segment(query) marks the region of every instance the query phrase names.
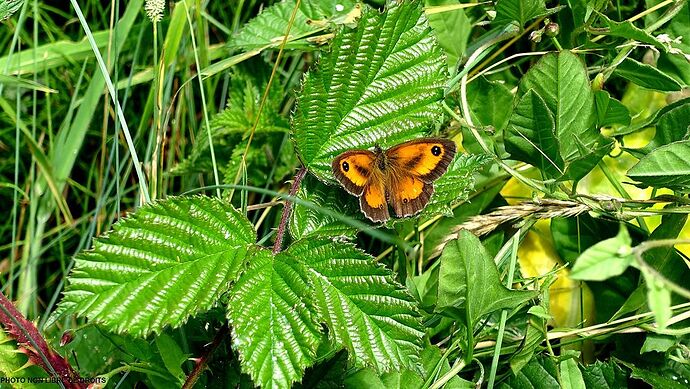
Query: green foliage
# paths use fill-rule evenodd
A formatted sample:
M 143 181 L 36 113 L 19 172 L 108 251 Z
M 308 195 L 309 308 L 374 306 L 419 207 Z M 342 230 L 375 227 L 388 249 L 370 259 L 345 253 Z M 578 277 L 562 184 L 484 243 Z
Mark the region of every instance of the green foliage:
M 315 2 L 304 0 L 296 11 L 293 24 L 289 24 L 292 15 L 296 5 L 295 0 L 284 0 L 266 9 L 255 18 L 248 22 L 232 38 L 228 44 L 229 50 L 254 50 L 279 46 L 289 25 L 290 29 L 289 39 L 284 48 L 299 49 L 306 49 L 313 48 L 318 42 L 308 38 L 323 30 L 319 25 L 331 22 L 339 23 L 348 22 L 348 13 L 355 11 L 355 1 L 349 0 L 331 0 Z
M 627 58 L 616 67 L 614 74 L 646 88 L 662 91 L 678 91 L 682 89 L 682 85 L 673 78 L 653 66 L 639 62 L 633 59 Z
M 544 0 L 529 0 L 521 1 L 499 0 L 496 5 L 496 17 L 492 23 L 503 24 L 514 22 L 518 23 L 521 28 L 529 21 L 535 18 L 547 15 L 550 13 L 546 8 Z
M 67 2 L 0 1 L 0 19 L 5 18 L 0 57 L 0 199 L 5 201 L 1 220 L 0 289 L 39 330 L 57 356 L 63 356 L 85 377 L 102 377 L 118 387 L 370 387 L 377 388 L 560 387 L 617 388 L 645 383 L 657 387 L 686 387 L 690 379 L 687 334 L 688 260 L 687 237 L 690 125 L 690 7 L 687 1 L 602 0 L 461 2 L 457 0 L 300 1 L 170 2 L 156 24 L 145 17 L 143 0 L 120 4 L 88 0 Z M 355 198 L 336 185 L 330 167 L 334 157 L 347 150 L 386 147 L 427 135 L 449 137 L 459 150 L 422 213 L 376 226 L 363 217 Z M 0 370 L 3 377 L 40 377 L 49 375 L 17 351 L 17 332 L 0 333 Z M 206 191 L 226 198 L 179 196 Z M 0 326 L 16 320 L 0 310 Z
M 445 61 L 418 2 L 392 3 L 384 15 L 365 7 L 356 30 L 342 30 L 333 40 L 329 51 L 322 56 L 317 67 L 306 76 L 293 118 L 293 137 L 298 154 L 305 167 L 322 180 L 335 183 L 331 170 L 331 161 L 339 154 L 350 149 L 370 148 L 377 144 L 387 148 L 424 134 L 429 126 L 438 120 L 441 112 L 440 102 L 447 77 Z
M 523 77 L 520 83 L 521 100 L 511 117 L 513 125 L 507 134 L 506 144 L 514 146 L 515 157 L 521 156 L 524 162 L 541 161 L 535 166 L 546 169 L 542 171 L 550 178 L 569 179 L 578 180 L 588 173 L 611 148 L 612 142 L 604 138 L 594 126 L 595 117 L 593 93 L 583 63 L 573 54 L 567 51 L 556 54 L 547 54 Z M 528 96 L 531 91 L 541 98 L 546 107 L 537 99 Z M 553 124 L 553 130 L 549 130 L 551 120 Z M 538 129 L 545 124 L 546 128 Z M 522 145 L 526 140 L 528 145 Z
M 589 248 L 580 255 L 572 269 L 571 277 L 575 279 L 601 281 L 622 274 L 634 259 L 631 246 L 632 241 L 625 226 L 621 224 L 618 234 L 613 238 L 607 239 L 597 243 Z
M 265 387 L 287 387 L 302 377 L 305 368 L 313 363 L 320 338 L 320 329 L 312 314 L 303 301 L 308 287 L 306 274 L 300 263 L 285 255 L 272 256 L 268 250 L 260 250 L 254 254 L 246 271 L 230 291 L 231 297 L 228 307 L 228 317 L 235 332 L 232 342 L 239 352 L 244 365 L 255 383 Z
M 528 291 L 510 290 L 501 283 L 495 263 L 477 238 L 466 230 L 461 230 L 458 239 L 447 244 L 440 259 L 440 266 L 437 309 L 462 320 L 471 328 L 485 315 L 501 309 L 511 309 L 519 306 L 537 295 L 535 291 Z
M 685 192 L 690 191 L 690 162 L 687 157 L 690 152 L 690 141 L 687 140 L 670 143 L 656 149 L 645 156 L 634 166 L 627 172 L 628 176 L 646 186 L 665 187 Z
M 405 368 L 416 369 L 423 332 L 415 302 L 405 288 L 395 282 L 389 270 L 375 263 L 371 257 L 353 246 L 344 243 L 336 244 L 326 239 L 309 239 L 294 244 L 285 254 L 295 261 L 301 259 L 308 268 L 306 276 L 313 289 L 312 303 L 320 320 L 329 328 L 329 338 L 337 345 L 345 348 L 358 365 L 372 366 L 379 372 Z
M 79 315 L 84 316 L 114 332 L 145 336 L 152 332 L 160 332 L 166 325 L 179 326 L 191 315 L 210 309 L 227 290 L 230 282 L 236 279 L 247 256 L 248 248 L 255 240 L 255 234 L 251 225 L 238 211 L 216 199 L 200 197 L 196 198 L 173 198 L 143 207 L 119 223 L 110 234 L 95 241 L 93 249 L 82 253 L 77 257 L 61 305 Z

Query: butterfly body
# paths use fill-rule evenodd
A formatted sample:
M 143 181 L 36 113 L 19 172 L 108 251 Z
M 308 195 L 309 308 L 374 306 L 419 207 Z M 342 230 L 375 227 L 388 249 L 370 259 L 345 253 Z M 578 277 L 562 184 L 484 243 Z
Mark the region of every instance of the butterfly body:
M 440 138 L 424 138 L 402 143 L 385 151 L 377 146 L 372 150 L 351 150 L 343 153 L 334 159 L 332 166 L 333 173 L 336 178 L 349 193 L 359 197 L 361 211 L 371 220 L 377 222 L 388 220 L 390 216 L 388 206 L 392 206 L 394 212 L 397 217 L 411 216 L 419 212 L 425 207 L 434 191 L 433 182 L 445 173 L 456 152 L 456 146 L 453 141 Z

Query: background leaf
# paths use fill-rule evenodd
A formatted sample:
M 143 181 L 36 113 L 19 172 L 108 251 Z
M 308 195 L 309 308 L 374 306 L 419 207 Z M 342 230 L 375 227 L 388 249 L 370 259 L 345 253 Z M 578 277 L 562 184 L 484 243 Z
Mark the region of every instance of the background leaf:
M 243 26 L 232 38 L 228 43 L 228 48 L 232 50 L 240 49 L 246 51 L 271 47 L 277 47 L 281 44 L 283 36 L 287 30 L 291 15 L 296 4 L 295 0 L 284 0 L 266 8 L 263 12 Z M 319 26 L 315 23 L 309 23 L 309 19 L 318 20 L 327 18 L 332 19 L 345 16 L 352 11 L 356 2 L 352 0 L 328 0 L 322 1 L 304 0 L 296 14 L 294 22 L 290 30 L 290 38 L 284 47 L 290 49 L 308 49 L 317 46 L 307 41 L 307 37 L 319 31 Z
M 601 241 L 590 247 L 582 253 L 573 266 L 570 276 L 574 279 L 600 281 L 622 274 L 633 261 L 634 259 L 631 246 L 632 242 L 627 230 L 622 223 L 619 232 L 615 237 Z
M 595 31 L 597 34 L 610 35 L 634 40 L 651 45 L 662 51 L 667 51 L 667 48 L 655 37 L 644 30 L 637 27 L 628 21 L 618 22 L 612 20 L 603 14 L 599 14 L 599 20 L 603 23 L 603 28 L 590 28 L 590 30 Z
M 558 377 L 557 366 L 553 359 L 549 358 L 535 357 L 523 368 L 515 376 L 511 376 L 498 387 L 502 389 L 509 389 L 511 388 L 520 389 L 528 387 L 539 388 L 555 388 L 560 387 L 557 377 Z
M 579 179 L 591 170 L 611 147 L 612 142 L 604 138 L 594 127 L 595 116 L 593 95 L 585 68 L 581 60 L 574 54 L 568 51 L 562 51 L 557 54 L 547 54 L 525 74 L 518 87 L 521 95 L 532 89 L 541 96 L 554 117 L 555 131 L 559 144 L 561 157 L 568 167 L 566 172 L 571 179 Z
M 614 74 L 630 81 L 640 86 L 650 89 L 662 91 L 678 91 L 682 89 L 681 84 L 674 79 L 653 66 L 639 62 L 630 58 L 625 58 L 616 68 Z
M 534 18 L 548 14 L 543 0 L 523 0 L 519 1 L 507 0 L 499 0 L 496 5 L 496 17 L 493 22 L 495 24 L 506 24 L 515 21 L 522 27 L 524 26 L 526 22 Z
M 440 258 L 441 264 L 440 272 L 437 309 L 448 313 L 463 320 L 469 328 L 473 328 L 482 316 L 504 308 L 514 308 L 536 296 L 537 291 L 527 291 L 511 290 L 505 287 L 501 281 L 494 261 L 488 254 L 477 237 L 466 230 L 460 230 L 457 240 L 447 243 Z
M 306 167 L 320 179 L 335 183 L 331 171 L 330 162 L 339 154 L 350 149 L 368 148 L 378 144 L 386 148 L 422 135 L 441 114 L 440 102 L 447 77 L 445 60 L 417 1 L 393 3 L 384 14 L 365 8 L 356 30 L 341 30 L 332 42 L 331 51 L 320 58 L 319 67 L 307 74 L 293 119 L 294 140 L 298 154 Z
M 483 126 L 492 126 L 497 131 L 501 130 L 507 125 L 511 112 L 507 107 L 512 107 L 514 97 L 509 88 L 503 83 L 488 80 L 484 77 L 480 77 L 467 85 L 467 97 L 473 121 Z
M 586 388 L 594 388 L 611 389 L 624 387 L 628 386 L 627 374 L 614 361 L 600 362 L 602 361 L 597 361 L 592 364 L 586 365 L 581 369 Z
M 687 159 L 690 154 L 690 141 L 679 141 L 658 148 L 642 158 L 639 162 L 628 171 L 627 175 L 634 180 L 641 182 L 643 185 L 657 187 L 664 187 L 676 190 L 686 191 L 690 189 L 690 160 Z
M 233 329 L 233 347 L 239 351 L 243 367 L 250 375 L 254 383 L 266 387 L 289 387 L 293 382 L 301 380 L 305 368 L 314 363 L 317 348 L 320 341 L 320 328 L 304 302 L 308 292 L 307 279 L 300 262 L 294 260 L 287 255 L 279 254 L 274 257 L 269 250 L 260 249 L 251 257 L 249 267 L 230 291 L 231 297 L 228 306 L 228 316 Z
M 597 122 L 599 127 L 609 126 L 615 124 L 626 126 L 630 124 L 631 120 L 630 113 L 626 106 L 616 99 L 611 97 L 608 92 L 600 90 L 595 92 L 594 93 L 596 113 L 597 113 Z
M 84 252 L 77 256 L 61 305 L 71 307 L 74 312 L 104 326 L 114 332 L 143 336 L 153 332 L 160 332 L 165 325 L 178 326 L 189 316 L 210 309 L 228 288 L 228 284 L 238 276 L 249 246 L 256 238 L 252 226 L 245 217 L 219 199 L 202 197 L 178 198 L 173 197 L 141 208 L 117 224 L 110 234 L 95 241 L 93 250 Z
M 533 164 L 549 177 L 556 178 L 561 177 L 565 171 L 565 165 L 560 154 L 560 146 L 555 131 L 555 125 L 553 116 L 540 95 L 533 90 L 529 90 L 519 100 L 511 116 L 504 134 L 504 141 L 506 149 L 513 159 Z
M 437 13 L 427 14 L 428 21 L 436 36 L 439 44 L 443 49 L 447 58 L 448 69 L 451 74 L 455 73 L 460 58 L 464 55 L 472 27 L 472 23 L 465 13 L 463 9 L 460 8 Z M 456 0 L 424 0 L 427 7 L 458 4 Z
M 653 140 L 641 150 L 645 153 L 649 153 L 660 147 L 678 141 L 690 139 L 690 101 L 687 101 L 686 103 L 669 110 L 660 115 L 656 124 L 656 130 Z

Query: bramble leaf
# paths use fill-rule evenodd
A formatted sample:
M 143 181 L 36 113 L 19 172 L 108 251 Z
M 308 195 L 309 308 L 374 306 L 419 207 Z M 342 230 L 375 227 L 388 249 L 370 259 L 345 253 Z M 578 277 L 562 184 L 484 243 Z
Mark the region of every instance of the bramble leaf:
M 239 351 L 242 362 L 243 369 L 249 373 L 254 383 L 263 387 L 289 387 L 291 383 L 301 380 L 306 367 L 314 363 L 317 348 L 321 340 L 320 328 L 313 315 L 305 304 L 305 298 L 308 294 L 307 280 L 302 264 L 285 255 L 273 256 L 269 250 L 258 249 L 256 254 L 252 256 L 249 267 L 236 284 L 231 288 L 227 314 L 233 329 L 233 347 Z
M 351 237 L 356 234 L 357 229 L 331 216 L 299 204 L 294 204 L 290 222 L 290 233 L 296 239 L 301 239 L 308 236 L 312 237 L 319 236 L 346 236 Z M 365 219 L 360 211 L 356 197 L 346 194 L 336 186 L 324 184 L 312 176 L 307 176 L 302 183 L 296 197 L 315 203 L 318 206 L 328 208 L 333 211 L 350 215 L 360 220 Z
M 330 52 L 324 53 L 317 67 L 306 76 L 293 119 L 293 136 L 296 148 L 304 165 L 321 180 L 335 183 L 330 166 L 332 161 L 338 154 L 351 149 L 366 149 L 378 144 L 386 148 L 422 135 L 441 115 L 441 101 L 447 78 L 445 58 L 431 31 L 418 1 L 394 3 L 382 14 L 366 7 L 356 29 L 340 31 L 333 40 Z
M 112 232 L 95 240 L 93 250 L 83 252 L 76 257 L 74 269 L 68 277 L 69 283 L 60 306 L 65 306 L 114 332 L 125 333 L 140 337 L 153 332 L 160 332 L 166 325 L 179 326 L 189 316 L 210 309 L 238 276 L 250 246 L 256 239 L 252 226 L 246 218 L 229 205 L 216 198 L 196 197 L 173 197 L 144 206 L 116 224 Z
M 372 257 L 350 244 L 324 239 L 300 240 L 283 253 L 294 261 L 300 261 L 306 266 L 307 276 L 312 289 L 312 303 L 320 321 L 326 324 L 331 341 L 347 350 L 350 356 L 358 366 L 370 366 L 381 372 L 406 368 L 417 370 L 423 332 L 416 303 L 404 287 L 395 282 L 390 271 L 374 261 Z

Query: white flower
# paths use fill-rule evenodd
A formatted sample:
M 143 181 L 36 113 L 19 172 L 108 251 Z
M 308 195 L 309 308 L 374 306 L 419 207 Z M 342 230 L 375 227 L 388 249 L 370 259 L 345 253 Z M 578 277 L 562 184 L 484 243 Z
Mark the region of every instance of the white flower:
M 153 22 L 159 22 L 162 18 L 164 10 L 165 4 L 165 0 L 146 0 L 145 5 L 145 10 L 149 19 Z

